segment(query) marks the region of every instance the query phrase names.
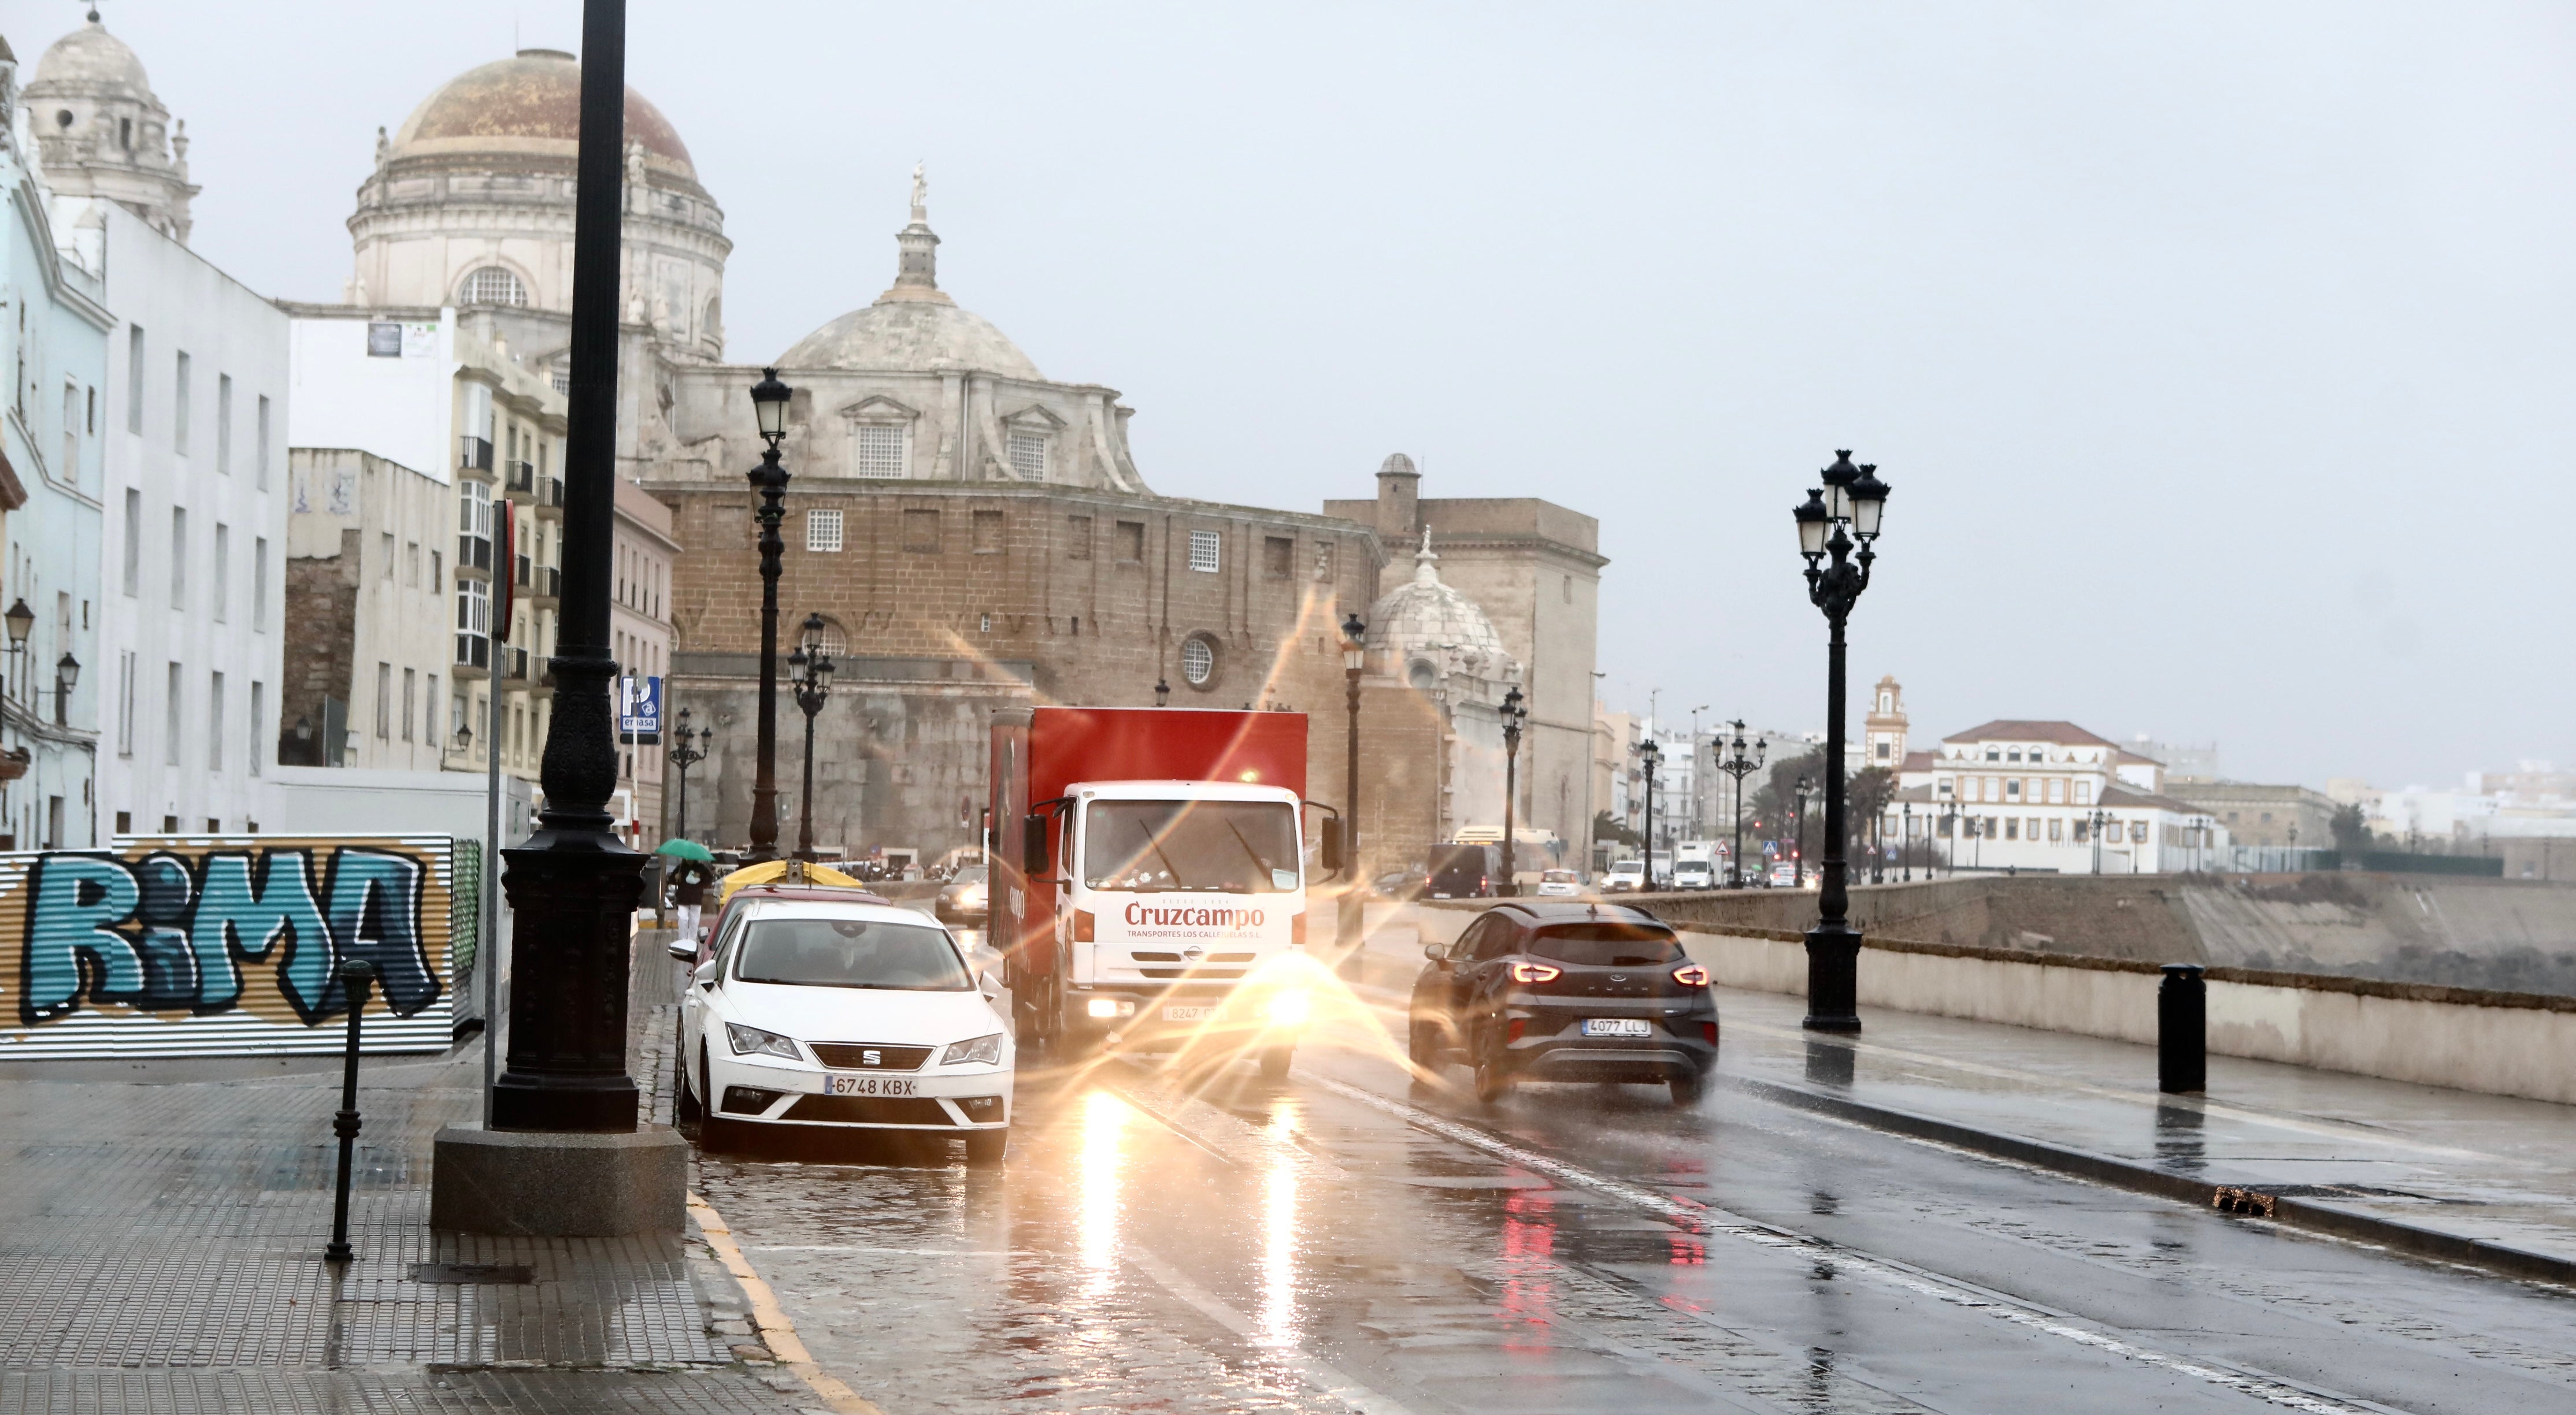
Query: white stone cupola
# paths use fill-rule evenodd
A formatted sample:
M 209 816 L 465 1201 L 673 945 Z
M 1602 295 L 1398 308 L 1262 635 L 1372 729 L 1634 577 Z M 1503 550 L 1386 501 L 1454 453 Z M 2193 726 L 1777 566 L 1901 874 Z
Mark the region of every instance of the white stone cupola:
M 84 26 L 55 42 L 42 56 L 24 90 L 23 104 L 35 133 L 45 177 L 60 197 L 114 200 L 160 231 L 185 244 L 191 231 L 190 200 L 200 189 L 188 182 L 186 132 L 154 94 L 140 60 L 124 42 L 108 33 L 93 8 Z

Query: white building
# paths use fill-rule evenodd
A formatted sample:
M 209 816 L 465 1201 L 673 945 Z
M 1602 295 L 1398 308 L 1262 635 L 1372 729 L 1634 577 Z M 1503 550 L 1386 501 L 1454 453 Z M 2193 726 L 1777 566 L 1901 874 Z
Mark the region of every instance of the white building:
M 1935 749 L 1908 755 L 1881 827 L 1886 842 L 1932 840 L 1953 867 L 2086 873 L 2154 873 L 2192 869 L 2227 838 L 2209 813 L 2163 794 L 2163 766 L 2084 729 L 2064 721 L 1998 720 L 1944 738 Z
M 673 562 L 679 551 L 669 506 L 622 479 L 615 484 L 614 555 L 611 608 L 611 652 L 623 675 L 642 680 L 667 680 L 672 642 L 669 595 Z M 661 742 L 625 742 L 622 736 L 619 784 L 612 806 L 620 834 L 639 849 L 650 850 L 669 834 L 662 820 L 665 753 Z M 849 649 L 833 632 L 824 646 L 837 660 L 847 656 Z M 801 640 L 802 629 L 785 630 L 785 635 Z
M 284 450 L 289 379 L 287 316 L 153 225 L 113 201 L 74 202 L 103 238 L 108 303 L 121 324 L 110 340 L 107 384 L 100 685 L 106 699 L 107 741 L 99 767 L 100 812 L 116 832 L 241 832 L 257 829 L 267 800 L 261 778 L 272 757 L 283 638 L 287 503 Z

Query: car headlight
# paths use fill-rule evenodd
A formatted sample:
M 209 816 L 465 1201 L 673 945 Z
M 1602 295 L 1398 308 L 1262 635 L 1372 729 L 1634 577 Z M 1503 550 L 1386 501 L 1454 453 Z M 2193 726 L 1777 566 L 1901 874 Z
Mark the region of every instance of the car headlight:
M 998 1033 L 950 1044 L 942 1054 L 941 1065 L 968 1063 L 998 1063 L 1003 1035 Z
M 1291 990 L 1274 993 L 1265 1001 L 1267 1023 L 1274 1026 L 1301 1026 L 1308 1020 L 1310 1013 L 1310 999 L 1304 991 Z
M 793 1039 L 773 1032 L 728 1022 L 726 1028 L 732 1049 L 738 1055 L 771 1055 L 794 1061 L 803 1061 L 803 1056 Z

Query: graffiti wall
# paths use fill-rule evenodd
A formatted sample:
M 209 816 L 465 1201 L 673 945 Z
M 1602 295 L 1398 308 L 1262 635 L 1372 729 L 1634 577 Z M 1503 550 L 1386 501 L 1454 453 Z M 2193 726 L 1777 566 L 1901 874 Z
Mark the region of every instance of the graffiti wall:
M 441 1051 L 450 1044 L 456 976 L 476 944 L 475 842 L 416 836 L 307 838 L 267 837 L 121 838 L 111 850 L 0 854 L 0 1059 L 318 1053 L 342 1048 L 348 1002 L 336 969 L 351 957 L 373 962 L 379 980 L 366 1006 L 363 1045 L 368 1053 Z

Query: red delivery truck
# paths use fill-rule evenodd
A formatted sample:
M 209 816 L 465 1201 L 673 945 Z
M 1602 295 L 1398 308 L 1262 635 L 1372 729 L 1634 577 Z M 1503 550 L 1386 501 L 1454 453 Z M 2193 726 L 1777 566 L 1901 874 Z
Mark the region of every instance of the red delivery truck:
M 992 852 L 991 939 L 1004 956 L 1023 1041 L 1145 1048 L 1221 1031 L 1257 1053 L 1265 1075 L 1285 1074 L 1306 1011 L 1303 993 L 1256 980 L 1264 964 L 1305 945 L 1309 884 L 1340 872 L 1340 832 L 1332 810 L 1304 800 L 1308 719 L 1294 712 L 1040 707 L 996 710 L 991 723 L 990 810 L 996 841 L 1017 844 Z M 1304 843 L 1311 833 L 1320 843 L 1311 863 Z

